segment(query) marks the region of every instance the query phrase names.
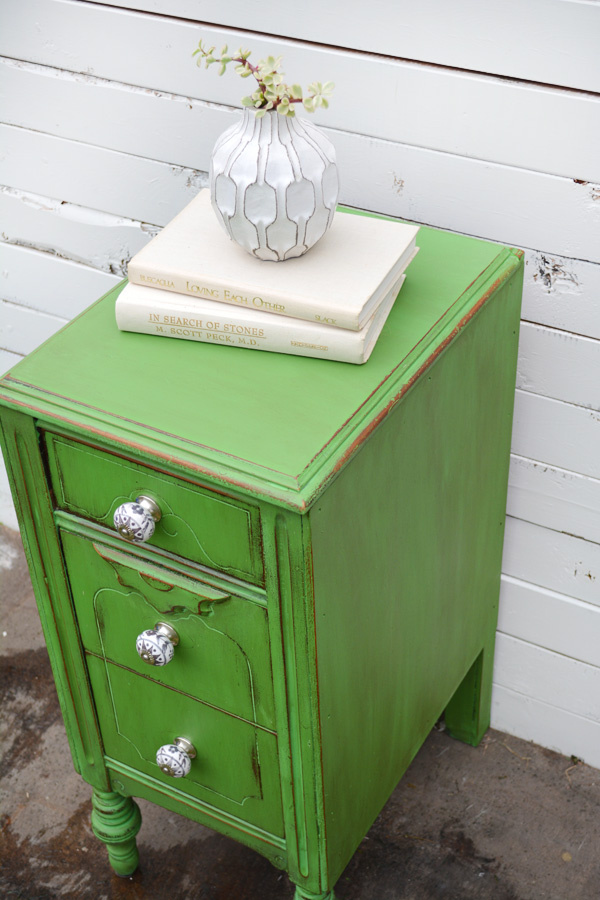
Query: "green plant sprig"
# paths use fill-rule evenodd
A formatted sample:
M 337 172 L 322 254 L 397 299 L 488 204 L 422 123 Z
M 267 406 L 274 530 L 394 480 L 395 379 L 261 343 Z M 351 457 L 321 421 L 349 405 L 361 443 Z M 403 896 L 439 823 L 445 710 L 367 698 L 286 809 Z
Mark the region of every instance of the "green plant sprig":
M 302 103 L 305 110 L 312 114 L 318 107 L 328 108 L 328 97 L 334 89 L 334 82 L 313 82 L 308 87 L 308 94 L 304 97 L 301 86 L 297 84 L 289 86 L 283 80 L 284 73 L 279 71 L 283 57 L 270 56 L 254 65 L 249 62 L 250 51 L 240 49 L 236 56 L 229 56 L 227 44 L 221 50 L 220 54 L 215 55 L 215 47 L 204 47 L 201 39 L 199 45 L 192 55 L 198 55 L 197 65 L 201 66 L 204 60 L 206 68 L 215 63 L 220 64 L 219 75 L 223 75 L 229 63 L 236 63 L 235 72 L 244 78 L 253 76 L 257 83 L 257 90 L 242 99 L 242 106 L 256 109 L 256 117 L 263 117 L 268 110 L 276 110 L 279 114 L 291 117 L 295 116 L 294 104 Z

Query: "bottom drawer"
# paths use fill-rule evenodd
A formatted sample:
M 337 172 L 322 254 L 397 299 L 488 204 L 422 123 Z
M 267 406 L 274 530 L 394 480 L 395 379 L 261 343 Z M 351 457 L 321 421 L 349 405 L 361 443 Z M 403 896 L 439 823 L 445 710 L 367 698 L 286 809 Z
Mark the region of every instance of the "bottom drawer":
M 283 836 L 282 816 L 276 736 L 264 730 L 120 666 L 88 654 L 87 663 L 106 755 L 196 799 L 255 825 L 275 835 Z M 156 752 L 160 746 L 172 743 L 176 737 L 185 737 L 193 743 L 197 754 L 186 777 L 176 779 L 162 773 L 156 762 Z

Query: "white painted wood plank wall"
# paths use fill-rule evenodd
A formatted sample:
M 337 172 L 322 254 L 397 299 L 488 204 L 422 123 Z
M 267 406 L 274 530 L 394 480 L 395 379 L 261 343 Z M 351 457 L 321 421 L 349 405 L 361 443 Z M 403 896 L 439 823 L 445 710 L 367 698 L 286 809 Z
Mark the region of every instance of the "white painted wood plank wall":
M 252 47 L 255 59 L 272 50 L 283 53 L 290 80 L 333 79 L 337 84 L 330 110 L 316 118 L 337 145 L 344 203 L 526 249 L 526 265 L 493 707 L 493 725 L 600 766 L 600 67 L 597 54 L 600 4 L 568 0 L 493 0 L 483 6 L 474 0 L 379 1 L 349 17 L 341 0 L 327 4 L 305 0 L 301 18 L 283 5 L 275 23 L 267 8 L 235 0 L 128 0 L 126 9 L 117 1 L 23 0 L 0 9 L 0 273 L 0 370 L 8 368 L 123 276 L 128 258 L 206 185 L 210 151 L 216 137 L 236 117 L 243 86 L 232 73 L 223 78 L 194 66 L 191 55 L 201 35 L 213 43 Z M 0 520 L 16 525 L 5 482 L 0 472 Z

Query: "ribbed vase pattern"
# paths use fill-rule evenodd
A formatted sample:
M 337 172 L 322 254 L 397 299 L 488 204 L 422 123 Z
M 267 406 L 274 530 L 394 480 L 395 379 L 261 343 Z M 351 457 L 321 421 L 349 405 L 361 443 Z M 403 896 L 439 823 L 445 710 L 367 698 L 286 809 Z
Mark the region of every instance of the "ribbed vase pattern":
M 256 118 L 253 110 L 244 110 L 243 119 L 225 131 L 218 140 L 212 154 L 210 177 L 212 203 L 218 218 L 228 235 L 248 252 L 262 260 L 281 261 L 304 254 L 325 234 L 333 219 L 339 192 L 338 177 L 334 146 L 316 126 L 299 117 L 285 117 L 269 110 L 262 118 Z

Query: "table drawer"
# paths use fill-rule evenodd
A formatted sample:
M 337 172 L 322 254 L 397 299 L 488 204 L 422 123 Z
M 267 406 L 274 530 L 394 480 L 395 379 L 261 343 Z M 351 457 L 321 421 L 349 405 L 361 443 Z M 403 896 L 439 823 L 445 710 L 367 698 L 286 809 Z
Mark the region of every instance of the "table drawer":
M 82 642 L 87 651 L 126 667 L 134 672 L 269 729 L 275 729 L 275 720 L 267 613 L 265 606 L 185 575 L 173 567 L 160 566 L 125 549 L 121 550 L 118 541 L 104 543 L 61 529 L 61 540 Z M 136 638 L 143 630 L 154 629 L 158 622 L 165 622 L 174 629 L 179 639 L 171 661 L 161 666 L 147 664 L 136 652 Z
M 162 515 L 148 544 L 162 548 L 182 557 L 225 572 L 253 583 L 264 584 L 260 514 L 258 507 L 198 486 L 122 457 L 52 433 L 45 433 L 51 481 L 57 505 L 61 508 L 113 529 L 113 516 L 118 506 L 143 494 L 151 496 L 159 505 Z
M 97 713 L 106 756 L 147 775 L 178 793 L 189 796 L 279 836 L 283 836 L 282 813 L 276 736 L 112 663 L 92 656 L 88 658 L 88 668 L 97 708 Z M 163 745 L 172 743 L 176 737 L 184 737 L 194 745 L 197 756 L 192 760 L 190 774 L 180 779 L 163 774 L 156 762 L 156 751 Z

